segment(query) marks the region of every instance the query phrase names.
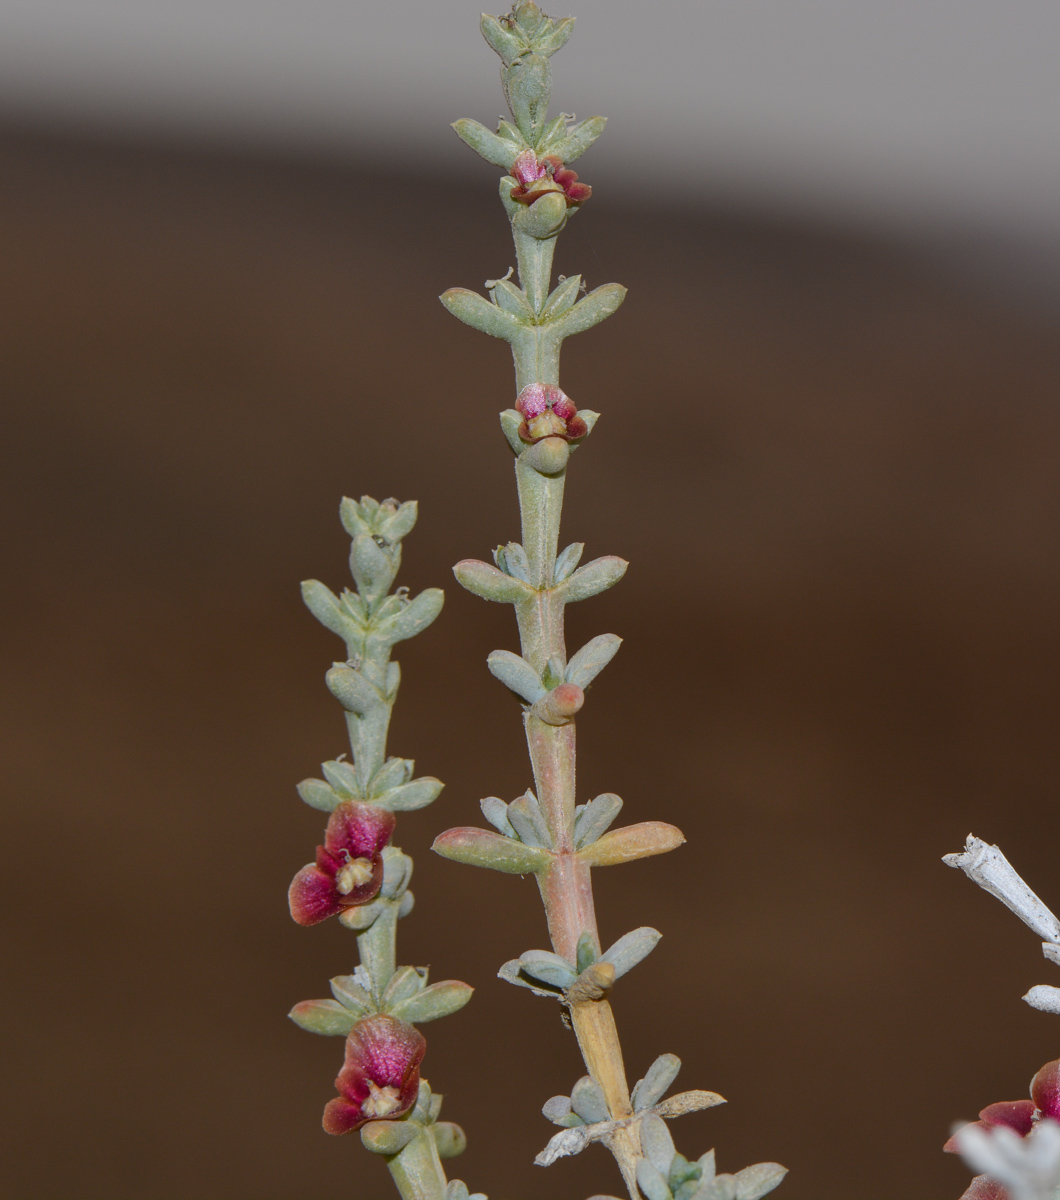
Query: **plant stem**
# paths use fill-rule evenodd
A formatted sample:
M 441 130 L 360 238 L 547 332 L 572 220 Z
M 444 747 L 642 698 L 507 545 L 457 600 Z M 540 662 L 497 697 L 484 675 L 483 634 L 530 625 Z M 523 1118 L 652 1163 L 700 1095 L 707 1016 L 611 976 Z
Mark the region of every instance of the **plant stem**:
M 398 1154 L 388 1158 L 388 1167 L 403 1200 L 444 1200 L 447 1182 L 431 1129 L 425 1129 L 408 1143 Z
M 576 737 L 574 722 L 556 728 L 527 713 L 524 722 L 537 795 L 557 853 L 553 866 L 538 879 L 554 952 L 575 963 L 579 938 L 589 932 L 598 954 L 600 949 L 589 866 L 574 853 Z M 562 600 L 552 592 L 566 470 L 554 476 L 542 475 L 521 458 L 515 463 L 524 544 L 533 584 L 539 589 L 533 599 L 516 606 L 523 657 L 540 673 L 552 657 L 566 664 Z M 571 1020 L 587 1070 L 602 1088 L 612 1119 L 622 1119 L 632 1114 L 623 1058 L 613 1013 L 606 997 L 571 1004 Z M 610 1144 L 631 1197 L 638 1199 L 634 1164 L 641 1151 L 635 1130 L 619 1129 Z M 528 365 L 525 352 L 516 354 L 517 377 L 522 380 L 541 362 L 536 353 Z M 528 381 L 553 382 L 557 380 L 532 377 Z M 519 253 L 521 275 L 526 255 Z
M 380 901 L 384 907 L 371 926 L 357 938 L 360 961 L 370 978 L 373 992 L 380 996 L 396 970 L 396 937 L 399 901 L 391 900 Z

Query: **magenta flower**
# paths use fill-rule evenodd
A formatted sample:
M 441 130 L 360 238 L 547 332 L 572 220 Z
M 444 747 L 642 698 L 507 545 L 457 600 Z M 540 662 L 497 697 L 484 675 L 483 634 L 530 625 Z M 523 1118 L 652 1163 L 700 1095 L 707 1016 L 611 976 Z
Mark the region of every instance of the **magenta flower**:
M 529 205 L 548 192 L 560 192 L 565 196 L 568 207 L 582 203 L 590 197 L 592 190 L 590 186 L 578 181 L 577 173 L 565 167 L 560 159 L 554 156 L 546 156 L 539 161 L 533 150 L 527 149 L 518 155 L 512 167 L 511 174 L 520 182 L 511 192 L 511 198 Z
M 986 1107 L 980 1113 L 978 1122 L 972 1123 L 986 1132 L 998 1126 L 1006 1126 L 1022 1137 L 1029 1135 L 1037 1122 L 1045 1117 L 1060 1121 L 1060 1059 L 1045 1064 L 1035 1075 L 1030 1084 L 1031 1099 L 997 1102 Z M 974 1178 L 960 1200 L 1010 1200 L 1007 1191 L 987 1175 L 979 1175 Z M 948 1153 L 959 1153 L 955 1138 L 951 1136 L 942 1149 Z
M 393 813 L 376 805 L 344 801 L 332 813 L 327 826 L 324 846 L 317 846 L 316 863 L 308 865 L 298 872 L 290 886 L 288 898 L 292 917 L 302 926 L 313 925 L 345 909 L 365 904 L 375 898 L 381 887 L 383 876 L 382 851 L 393 833 L 396 822 Z
M 576 406 L 557 385 L 533 383 L 523 388 L 515 403 L 515 408 L 523 415 L 524 420 L 519 429 L 519 436 L 525 441 L 533 443 L 547 437 L 558 437 L 569 442 L 584 437 L 588 431 L 584 420 L 578 415 Z
M 417 1099 L 420 1079 L 419 1070 L 426 1048 L 426 1040 L 412 1025 L 386 1015 L 373 1015 L 356 1024 L 347 1039 L 344 1065 L 334 1083 L 341 1095 L 329 1101 L 324 1110 L 323 1127 L 328 1134 L 338 1135 L 348 1133 L 375 1119 L 395 1119 L 407 1114 Z

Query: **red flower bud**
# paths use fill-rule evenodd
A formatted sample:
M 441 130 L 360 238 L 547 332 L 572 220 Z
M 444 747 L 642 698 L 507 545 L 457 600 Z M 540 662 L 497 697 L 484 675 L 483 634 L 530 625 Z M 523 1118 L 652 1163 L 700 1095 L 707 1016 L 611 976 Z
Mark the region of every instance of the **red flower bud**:
M 1045 1064 L 1036 1074 L 1031 1083 L 1031 1095 L 1034 1103 L 1043 1117 L 1060 1120 L 1060 1059 Z
M 316 863 L 308 865 L 298 872 L 289 888 L 289 903 L 292 918 L 301 925 L 313 925 L 345 909 L 369 903 L 379 893 L 383 876 L 382 851 L 392 835 L 396 821 L 393 813 L 376 805 L 345 801 L 334 810 L 328 822 L 324 846 L 317 846 Z
M 373 1119 L 397 1119 L 411 1110 L 417 1098 L 420 1079 L 419 1070 L 426 1048 L 425 1038 L 411 1025 L 387 1015 L 374 1015 L 357 1022 L 347 1039 L 344 1065 L 334 1083 L 341 1095 L 331 1100 L 325 1107 L 323 1121 L 325 1132 L 336 1135 L 351 1132 Z
M 539 161 L 532 149 L 520 153 L 513 164 L 511 174 L 519 182 L 510 194 L 513 199 L 529 205 L 548 192 L 559 192 L 563 194 L 568 207 L 582 203 L 590 197 L 592 190 L 588 185 L 579 182 L 577 173 L 563 166 L 561 160 L 554 156 L 546 156 Z
M 526 418 L 520 427 L 519 434 L 524 441 L 532 444 L 549 437 L 558 437 L 568 442 L 584 437 L 588 430 L 584 420 L 577 415 L 577 407 L 558 386 L 551 384 L 531 383 L 522 389 L 515 403 L 515 408 Z

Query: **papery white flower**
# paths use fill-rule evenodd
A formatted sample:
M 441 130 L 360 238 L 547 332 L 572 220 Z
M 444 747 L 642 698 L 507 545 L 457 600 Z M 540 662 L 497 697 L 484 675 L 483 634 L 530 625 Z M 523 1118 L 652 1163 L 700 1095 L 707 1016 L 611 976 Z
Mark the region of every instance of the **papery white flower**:
M 973 1171 L 984 1173 L 1008 1190 L 1011 1200 L 1054 1200 L 1060 1187 L 1060 1123 L 1043 1118 L 1026 1138 L 1006 1126 L 996 1126 L 988 1131 L 973 1123 L 956 1131 L 954 1136 L 959 1152 Z

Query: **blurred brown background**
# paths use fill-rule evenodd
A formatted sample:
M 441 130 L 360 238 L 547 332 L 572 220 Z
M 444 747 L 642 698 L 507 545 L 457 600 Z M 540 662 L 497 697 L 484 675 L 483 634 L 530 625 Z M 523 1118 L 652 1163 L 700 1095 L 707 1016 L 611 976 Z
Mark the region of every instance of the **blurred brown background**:
M 468 1009 L 429 1028 L 425 1073 L 471 1141 L 452 1173 L 497 1199 L 617 1191 L 615 1168 L 599 1148 L 542 1172 L 530 1163 L 553 1131 L 538 1109 L 582 1072 L 553 1007 L 494 979 L 498 964 L 545 939 L 534 885 L 437 860 L 427 849 L 441 828 L 477 821 L 481 795 L 515 796 L 529 783 L 517 710 L 483 666 L 490 649 L 516 646 L 511 616 L 460 591 L 449 565 L 518 535 L 510 461 L 494 415 L 513 398 L 508 350 L 450 319 L 435 296 L 503 273 L 513 255 L 489 167 L 432 177 L 344 163 L 59 136 L 11 124 L 0 139 L 5 528 L 4 1118 L 2 1196 L 254 1200 L 389 1194 L 383 1162 L 319 1128 L 342 1043 L 301 1033 L 283 1015 L 354 964 L 355 939 L 333 923 L 301 931 L 287 917 L 285 887 L 318 838 L 322 818 L 298 803 L 293 784 L 344 747 L 341 713 L 322 683 L 339 644 L 300 607 L 300 578 L 344 584 L 347 542 L 336 517 L 341 494 L 420 499 L 401 583 L 446 586 L 447 608 L 430 632 L 400 648 L 404 680 L 390 747 L 448 783 L 436 806 L 401 820 L 398 842 L 416 857 L 416 912 L 402 925 L 401 958 L 478 988 Z M 744 208 L 620 204 L 602 190 L 561 239 L 557 269 L 630 286 L 624 309 L 564 351 L 564 388 L 605 417 L 569 472 L 567 538 L 633 563 L 621 587 L 569 613 L 571 647 L 606 629 L 627 639 L 581 717 L 580 796 L 618 790 L 630 819 L 672 819 L 690 843 L 669 857 L 596 874 L 604 939 L 647 922 L 666 937 L 614 997 L 632 1079 L 664 1050 L 683 1057 L 682 1085 L 718 1089 L 730 1104 L 683 1120 L 674 1135 L 690 1157 L 716 1144 L 722 1170 L 769 1158 L 788 1164 L 787 1200 L 958 1197 L 969 1174 L 939 1149 L 951 1122 L 996 1099 L 1020 1097 L 1036 1067 L 1060 1051 L 1060 1026 L 1018 999 L 1031 984 L 1053 981 L 1030 931 L 938 859 L 972 831 L 1000 845 L 1055 907 L 1058 766 L 1057 311 L 967 287 L 930 246 Z

